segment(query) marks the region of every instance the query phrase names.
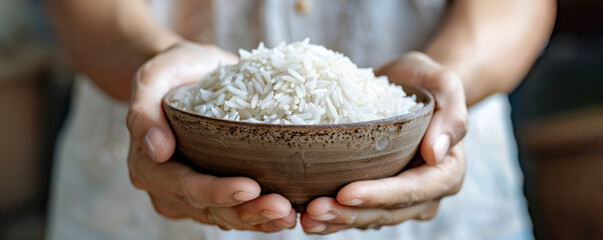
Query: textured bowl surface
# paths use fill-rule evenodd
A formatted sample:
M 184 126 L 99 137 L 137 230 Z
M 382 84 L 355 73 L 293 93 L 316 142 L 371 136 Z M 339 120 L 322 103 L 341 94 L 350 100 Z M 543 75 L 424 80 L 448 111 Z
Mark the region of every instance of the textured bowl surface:
M 360 180 L 376 179 L 395 175 L 403 169 L 415 154 L 432 116 L 434 105 L 433 96 L 424 89 L 403 85 L 404 90 L 408 95 L 417 94 L 417 101 L 424 103 L 424 107 L 411 113 L 389 118 L 358 123 L 323 125 L 284 125 L 258 124 L 217 119 L 186 112 L 171 105 L 174 93 L 193 86 L 186 85 L 170 91 L 164 98 L 163 107 L 176 136 L 177 149 L 191 163 L 203 171 L 220 176 L 247 176 L 257 181 L 262 188 L 262 193 L 278 193 L 290 200 L 298 211 L 304 209 L 307 203 L 318 196 L 334 196 L 341 187 L 348 183 Z

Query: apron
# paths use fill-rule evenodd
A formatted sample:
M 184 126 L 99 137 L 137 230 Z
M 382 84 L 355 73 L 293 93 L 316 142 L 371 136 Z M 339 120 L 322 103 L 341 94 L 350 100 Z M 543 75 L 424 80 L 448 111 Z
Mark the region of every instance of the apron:
M 127 105 L 111 98 L 84 76 L 78 76 L 75 82 L 70 115 L 58 140 L 53 176 L 48 233 L 48 239 L 251 239 L 520 239 L 533 239 L 526 203 L 521 190 L 522 179 L 517 160 L 515 143 L 511 132 L 510 109 L 506 95 L 500 94 L 491 96 L 469 109 L 469 130 L 465 140 L 468 164 L 463 189 L 457 194 L 442 200 L 437 216 L 433 220 L 425 222 L 411 220 L 395 226 L 387 226 L 377 230 L 347 230 L 324 236 L 305 235 L 299 225 L 294 229 L 269 234 L 244 231 L 224 231 L 214 226 L 199 224 L 191 220 L 168 220 L 156 213 L 147 194 L 134 188 L 129 181 L 126 159 L 129 141 L 128 131 L 125 124 Z M 152 0 L 151 8 L 160 23 L 195 41 L 215 44 L 224 49 L 235 52 L 240 48 L 254 49 L 261 40 L 270 48 L 282 41 L 292 42 L 310 37 L 311 43 L 320 44 L 343 53 L 360 67 L 377 67 L 409 50 L 421 49 L 445 10 L 445 0 L 369 1 L 342 1 L 265 0 L 245 1 L 232 0 L 214 1 L 182 0 L 178 1 Z

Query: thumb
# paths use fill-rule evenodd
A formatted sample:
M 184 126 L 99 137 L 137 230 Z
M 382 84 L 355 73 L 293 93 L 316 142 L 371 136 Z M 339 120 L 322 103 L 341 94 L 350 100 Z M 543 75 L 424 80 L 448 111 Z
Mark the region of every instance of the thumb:
M 202 46 L 190 43 L 180 43 L 169 48 L 140 67 L 133 81 L 133 91 L 127 119 L 127 125 L 134 141 L 138 142 L 146 151 L 148 156 L 156 162 L 165 162 L 173 155 L 176 145 L 175 138 L 162 108 L 162 100 L 164 95 L 173 88 L 183 84 L 198 81 L 220 61 L 210 57 L 210 62 L 206 57 L 217 50 L 207 50 Z M 217 54 L 213 54 L 225 58 L 229 58 Z
M 161 70 L 153 69 L 156 66 L 150 61 L 138 70 L 133 83 L 133 92 L 130 106 L 127 118 L 127 125 L 133 140 L 138 142 L 143 148 L 151 159 L 157 162 L 163 162 L 168 160 L 172 155 L 175 149 L 175 138 L 164 114 L 161 103 L 163 97 L 171 87 L 164 81 L 166 73 Z
M 430 124 L 425 135 L 421 145 L 421 154 L 427 163 L 432 164 L 441 163 L 445 158 L 448 153 L 457 143 L 461 141 L 467 132 L 467 111 L 464 90 L 461 80 L 452 72 L 444 70 L 440 70 L 429 76 L 425 80 L 423 86 L 430 90 L 433 94 L 436 100 L 436 107 Z
M 428 56 L 419 52 L 410 52 L 399 59 L 389 63 L 376 71 L 376 74 L 383 74 L 388 75 L 393 82 L 398 83 L 404 82 L 418 85 L 428 90 L 434 95 L 436 104 L 434 114 L 422 141 L 420 151 L 423 158 L 427 163 L 433 165 L 444 160 L 445 155 L 464 137 L 467 131 L 467 112 L 464 89 L 462 82 L 457 75 L 451 71 L 447 70 Z

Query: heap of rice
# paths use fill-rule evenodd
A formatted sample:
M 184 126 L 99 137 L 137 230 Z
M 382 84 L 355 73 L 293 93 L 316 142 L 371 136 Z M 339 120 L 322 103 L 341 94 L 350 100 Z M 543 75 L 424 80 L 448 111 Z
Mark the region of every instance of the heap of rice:
M 422 107 L 422 103 L 416 103 L 414 95 L 409 98 L 400 86 L 389 83 L 387 76 L 376 77 L 371 68 L 359 68 L 348 58 L 342 54 L 329 50 L 322 46 L 310 44 L 307 38 L 306 40 L 289 44 L 282 43 L 271 49 L 265 48 L 262 42 L 257 49 L 251 51 L 239 50 L 240 59 L 237 65 L 220 66 L 208 75 L 196 86 L 176 94 L 173 105 L 187 111 L 210 117 L 246 122 L 280 124 L 331 124 L 356 122 L 380 119 L 408 113 Z

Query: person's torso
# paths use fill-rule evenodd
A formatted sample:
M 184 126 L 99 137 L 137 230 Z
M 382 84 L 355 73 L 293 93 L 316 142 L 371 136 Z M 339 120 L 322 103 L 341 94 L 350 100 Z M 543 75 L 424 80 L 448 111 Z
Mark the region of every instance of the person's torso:
M 160 22 L 192 40 L 215 44 L 234 53 L 240 48 L 254 49 L 261 40 L 269 47 L 282 41 L 291 42 L 309 37 L 312 43 L 321 44 L 346 54 L 361 67 L 377 67 L 409 50 L 420 49 L 433 31 L 445 10 L 447 2 L 443 0 L 378 0 L 374 1 L 278 0 L 220 0 L 210 1 L 188 0 L 171 1 L 165 0 L 151 0 L 154 13 Z M 191 221 L 180 222 L 167 220 L 156 214 L 146 194 L 133 188 L 129 181 L 126 162 L 128 135 L 125 125 L 126 105 L 112 100 L 89 80 L 81 77 L 77 82 L 70 120 L 62 135 L 54 186 L 50 237 L 54 239 L 88 238 L 105 239 L 313 239 L 298 228 L 275 234 L 268 234 L 234 231 L 225 232 L 216 227 L 198 224 Z M 516 177 L 517 170 L 507 152 L 509 136 L 506 132 L 505 119 L 509 109 L 505 110 L 504 97 L 498 96 L 470 114 L 472 119 L 481 120 L 485 126 L 470 125 L 470 131 L 467 136 L 469 162 L 465 186 L 458 195 L 445 199 L 436 218 L 428 223 L 410 222 L 376 231 L 347 231 L 323 237 L 327 239 L 438 239 L 442 238 L 461 239 L 500 237 L 520 230 L 525 217 L 517 201 L 519 187 Z M 490 130 L 495 129 L 497 134 L 484 134 L 483 129 Z M 498 208 L 494 216 L 486 213 Z M 480 141 L 486 135 L 491 141 Z M 471 161 L 480 161 L 474 167 Z M 499 189 L 500 183 L 507 184 Z
M 213 43 L 226 50 L 236 52 L 239 48 L 250 49 L 256 48 L 259 42 L 263 41 L 268 48 L 282 42 L 298 41 L 309 37 L 312 43 L 319 44 L 343 53 L 354 61 L 359 67 L 377 67 L 409 50 L 417 50 L 421 49 L 444 13 L 447 1 L 443 0 L 408 0 L 404 1 L 394 0 L 339 0 L 335 1 L 307 0 L 221 0 L 212 1 L 182 0 L 175 1 L 153 0 L 153 10 L 160 22 L 190 40 L 206 43 Z

